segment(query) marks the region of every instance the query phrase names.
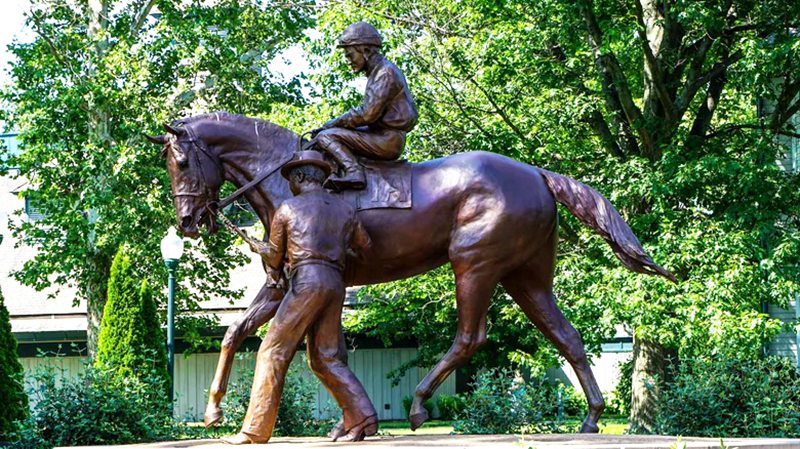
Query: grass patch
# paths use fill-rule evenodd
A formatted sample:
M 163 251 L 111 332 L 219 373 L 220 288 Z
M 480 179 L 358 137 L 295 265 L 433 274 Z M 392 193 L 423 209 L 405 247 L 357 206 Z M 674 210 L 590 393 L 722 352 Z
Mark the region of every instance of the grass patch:
M 401 421 L 383 421 L 379 423 L 379 435 L 393 436 L 412 435 L 436 435 L 449 434 L 453 432 L 453 427 L 450 421 L 433 420 L 425 422 L 421 427 L 415 431 L 411 431 L 407 420 Z
M 601 434 L 614 435 L 624 435 L 629 425 L 628 419 L 624 417 L 602 417 L 599 422 L 600 432 Z M 577 431 L 582 423 L 582 418 L 566 418 L 564 423 L 567 428 L 574 429 Z
M 416 435 L 434 435 L 451 434 L 453 431 L 452 421 L 431 420 L 423 424 L 423 426 L 415 431 L 410 430 L 408 421 L 384 421 L 379 423 L 379 434 L 389 436 Z M 623 417 L 610 417 L 601 419 L 599 425 L 601 434 L 614 435 L 624 435 L 629 425 L 627 418 Z M 567 418 L 563 423 L 563 428 L 570 429 L 577 432 L 582 422 L 582 418 Z

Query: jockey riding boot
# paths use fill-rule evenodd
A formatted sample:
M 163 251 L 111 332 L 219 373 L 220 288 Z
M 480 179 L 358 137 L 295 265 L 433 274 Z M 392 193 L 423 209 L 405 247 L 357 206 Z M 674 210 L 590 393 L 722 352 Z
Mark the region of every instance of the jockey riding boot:
M 349 150 L 337 142 L 328 141 L 325 146 L 327 150 L 344 170 L 344 174 L 340 176 L 336 173 L 333 174 L 325 181 L 324 186 L 336 191 L 340 191 L 348 189 L 361 190 L 366 187 L 366 182 L 364 170 Z

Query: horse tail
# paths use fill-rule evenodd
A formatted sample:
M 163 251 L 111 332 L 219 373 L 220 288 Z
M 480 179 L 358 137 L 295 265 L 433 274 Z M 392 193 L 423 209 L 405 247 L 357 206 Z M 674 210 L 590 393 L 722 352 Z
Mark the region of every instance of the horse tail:
M 542 169 L 538 169 L 542 175 L 550 191 L 558 202 L 562 204 L 583 223 L 599 234 L 612 248 L 617 257 L 625 267 L 635 272 L 654 275 L 661 275 L 676 283 L 674 275 L 654 262 L 651 257 L 647 254 L 632 230 L 609 201 L 594 189 L 580 182 L 568 177 Z

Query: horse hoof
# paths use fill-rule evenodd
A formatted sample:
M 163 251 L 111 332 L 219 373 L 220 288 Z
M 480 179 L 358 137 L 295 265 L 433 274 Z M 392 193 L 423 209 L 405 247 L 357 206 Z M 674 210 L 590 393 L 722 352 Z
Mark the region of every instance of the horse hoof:
M 581 427 L 579 432 L 582 433 L 599 433 L 599 427 L 597 424 L 584 421 Z
M 409 416 L 410 429 L 413 431 L 422 426 L 423 423 L 428 420 L 429 417 L 427 411 L 423 410 L 422 412 L 413 414 Z
M 204 424 L 206 428 L 214 426 L 220 422 L 223 416 L 222 410 L 216 407 L 209 406 L 206 411 L 204 415 Z

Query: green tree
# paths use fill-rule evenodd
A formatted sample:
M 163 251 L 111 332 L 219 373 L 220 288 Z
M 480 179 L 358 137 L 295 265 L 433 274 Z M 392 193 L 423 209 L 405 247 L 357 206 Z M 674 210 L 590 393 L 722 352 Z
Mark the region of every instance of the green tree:
M 112 263 L 110 277 L 108 282 L 107 301 L 105 305 L 98 343 L 98 350 L 93 363 L 96 368 L 110 371 L 120 378 L 131 377 L 143 377 L 154 372 L 162 376 L 167 387 L 167 363 L 165 349 L 165 341 L 158 317 L 152 290 L 146 280 L 142 280 L 134 268 L 125 246 L 121 246 Z
M 39 288 L 72 284 L 78 287 L 77 300 L 86 301 L 89 321 L 88 338 L 90 354 L 94 354 L 112 257 L 124 241 L 135 247 L 131 256 L 142 263 L 142 271 L 154 285 L 160 285 L 167 274 L 158 254 L 158 241 L 174 218 L 167 177 L 158 149 L 142 138 L 142 132 L 157 133 L 159 123 L 201 111 L 224 109 L 251 115 L 268 113 L 274 102 L 298 102 L 300 82 L 270 73 L 268 63 L 281 51 L 300 39 L 308 21 L 305 9 L 287 9 L 271 2 L 240 0 L 179 2 L 148 0 L 76 2 L 36 0 L 27 15 L 27 24 L 36 34 L 34 41 L 9 46 L 16 59 L 11 70 L 11 84 L 1 92 L 4 106 L 1 119 L 19 131 L 22 154 L 12 162 L 20 168 L 20 177 L 31 181 L 22 193 L 46 215 L 42 220 L 28 221 L 13 229 L 16 239 L 40 249 L 15 275 L 20 282 Z M 232 237 L 224 232 L 191 245 L 181 266 L 185 288 L 180 290 L 177 309 L 189 313 L 179 317 L 178 327 L 188 327 L 200 301 L 212 296 L 232 297 L 237 292 L 227 289 L 230 269 L 245 261 L 231 246 Z
M 9 312 L 5 305 L 2 291 L 0 291 L 0 395 L 3 399 L 3 405 L 0 409 L 0 440 L 4 440 L 10 434 L 17 430 L 15 422 L 24 420 L 28 415 L 28 398 L 24 391 L 23 367 L 19 361 L 17 353 L 17 341 L 12 333 Z
M 633 418 L 635 427 L 650 431 L 658 389 L 642 388 L 644 380 L 664 379 L 666 355 L 675 350 L 683 356 L 735 353 L 758 357 L 764 345 L 780 330 L 780 324 L 762 312 L 764 303 L 784 304 L 798 288 L 798 177 L 774 162 L 786 158 L 785 138 L 800 137 L 790 118 L 800 110 L 800 76 L 794 68 L 799 59 L 800 37 L 796 32 L 800 3 L 789 1 L 760 2 L 729 0 L 707 2 L 584 0 L 578 2 L 495 0 L 394 2 L 390 0 L 331 2 L 319 16 L 321 35 L 307 46 L 319 65 L 337 68 L 318 77 L 320 117 L 351 105 L 360 96 L 329 44 L 346 24 L 364 18 L 383 30 L 389 56 L 404 69 L 420 109 L 421 123 L 409 136 L 408 158 L 423 159 L 468 150 L 494 151 L 575 177 L 599 189 L 621 212 L 655 260 L 672 270 L 682 281 L 676 285 L 628 272 L 615 261 L 605 243 L 567 213 L 561 213 L 562 240 L 556 288 L 562 308 L 593 350 L 602 339 L 612 336 L 613 324 L 623 324 L 633 333 L 636 345 Z M 382 320 L 418 313 L 429 301 L 418 301 Z M 371 296 L 392 298 L 394 286 L 371 288 Z M 386 307 L 379 301 L 364 307 L 362 315 Z M 442 297 L 440 292 L 429 292 L 429 298 Z

